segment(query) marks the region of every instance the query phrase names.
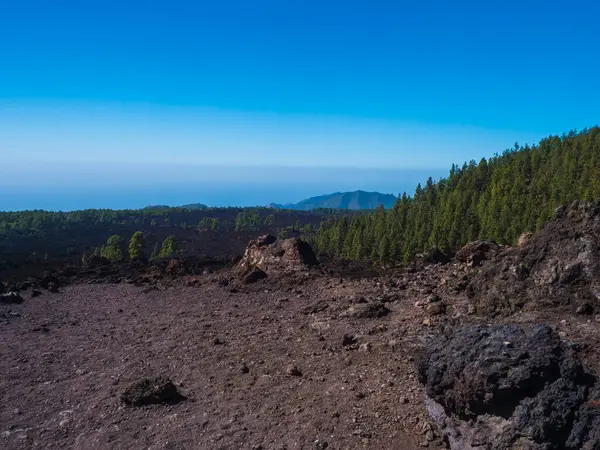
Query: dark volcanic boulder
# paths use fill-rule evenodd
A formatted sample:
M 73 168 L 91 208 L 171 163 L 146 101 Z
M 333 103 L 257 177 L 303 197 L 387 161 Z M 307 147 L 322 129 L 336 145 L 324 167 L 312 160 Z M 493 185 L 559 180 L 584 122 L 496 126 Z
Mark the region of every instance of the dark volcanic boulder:
M 427 409 L 431 419 L 448 441 L 451 449 L 525 449 L 536 450 L 600 448 L 600 438 L 597 427 L 600 423 L 598 404 L 594 413 L 592 394 L 597 379 L 584 372 L 573 350 L 559 339 L 558 334 L 546 325 L 538 325 L 528 330 L 509 325 L 497 325 L 492 327 L 478 326 L 462 329 L 449 338 L 441 337 L 431 343 L 418 364 L 420 381 L 425 385 Z
M 177 403 L 185 399 L 178 391 L 175 385 L 168 378 L 162 377 L 157 377 L 153 378 L 144 378 L 130 385 L 121 395 L 121 399 L 125 404 L 133 406 L 141 406 L 153 404 L 172 404 Z

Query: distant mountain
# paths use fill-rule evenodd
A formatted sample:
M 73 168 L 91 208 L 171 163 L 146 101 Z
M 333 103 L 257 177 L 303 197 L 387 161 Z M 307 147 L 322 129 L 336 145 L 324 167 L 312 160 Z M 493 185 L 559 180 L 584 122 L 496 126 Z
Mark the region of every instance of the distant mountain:
M 271 203 L 268 207 L 279 209 L 306 210 L 311 210 L 321 208 L 358 210 L 372 210 L 377 208 L 377 206 L 382 205 L 387 209 L 392 208 L 396 200 L 396 196 L 389 194 L 384 194 L 376 192 L 367 192 L 358 190 L 354 192 L 339 192 L 327 195 L 313 197 L 301 201 L 295 204 L 279 204 Z

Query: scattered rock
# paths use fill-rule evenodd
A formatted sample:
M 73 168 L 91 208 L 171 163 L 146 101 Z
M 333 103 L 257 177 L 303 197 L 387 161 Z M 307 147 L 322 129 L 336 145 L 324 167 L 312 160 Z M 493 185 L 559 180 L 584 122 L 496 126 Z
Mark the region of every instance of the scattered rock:
M 315 314 L 319 312 L 326 311 L 324 310 L 328 309 L 329 305 L 326 301 L 322 300 L 321 300 L 316 303 L 307 307 L 306 307 L 302 310 L 303 314 L 307 315 L 311 314 Z
M 327 441 L 317 440 L 314 443 L 314 449 L 317 450 L 326 450 L 329 446 Z
M 34 298 L 38 297 L 42 295 L 42 292 L 38 290 L 34 289 L 33 291 L 32 289 L 31 297 Z
M 132 406 L 143 406 L 153 404 L 176 404 L 186 399 L 178 392 L 177 388 L 170 379 L 163 377 L 156 377 L 154 378 L 144 378 L 132 384 L 125 390 L 121 396 L 121 400 L 126 404 Z
M 357 344 L 358 340 L 356 336 L 351 334 L 345 334 L 342 338 L 342 346 L 346 347 L 348 346 L 352 346 L 356 344 Z
M 359 352 L 370 352 L 372 348 L 372 347 L 371 343 L 362 343 L 364 344 L 360 344 L 358 348 Z
M 376 302 L 371 303 L 351 305 L 346 311 L 342 313 L 342 316 L 357 318 L 379 318 L 383 317 L 388 314 L 389 314 L 390 310 L 382 303 Z
M 429 303 L 426 308 L 426 312 L 431 316 L 436 316 L 440 315 L 445 314 L 446 310 L 446 305 L 442 302 L 436 302 L 434 303 Z
M 9 293 L 0 294 L 0 304 L 19 304 L 23 303 L 24 299 L 23 298 L 19 293 L 15 292 L 7 292 Z
M 249 367 L 245 364 L 242 364 L 240 368 L 241 373 L 246 374 L 248 374 L 250 371 Z
M 292 364 L 291 364 L 287 366 L 286 370 L 286 374 L 289 376 L 299 377 L 303 375 L 301 371 L 298 369 L 296 365 Z
M 588 302 L 584 302 L 583 304 L 579 305 L 576 309 L 576 314 L 581 315 L 591 315 L 594 313 L 594 309 L 592 305 Z

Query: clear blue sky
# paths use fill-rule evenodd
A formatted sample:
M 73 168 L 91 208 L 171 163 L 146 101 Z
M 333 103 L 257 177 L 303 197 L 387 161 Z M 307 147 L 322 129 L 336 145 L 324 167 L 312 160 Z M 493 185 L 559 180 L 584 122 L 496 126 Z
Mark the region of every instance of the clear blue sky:
M 546 135 L 598 124 L 600 58 L 599 5 L 592 1 L 505 1 L 501 2 L 256 0 L 252 1 L 107 1 L 97 2 L 21 0 L 0 2 L 0 155 L 4 163 L 0 169 L 0 188 L 44 183 L 45 178 L 31 167 L 37 164 L 62 173 L 59 181 L 48 178 L 53 187 L 78 184 L 82 174 L 101 163 L 131 166 L 140 163 L 220 166 L 210 172 L 215 177 L 224 166 L 314 166 L 370 169 L 428 169 L 437 176 L 453 163 L 488 156 L 518 142 L 533 142 Z M 128 182 L 141 184 L 150 180 L 134 172 Z M 304 192 L 295 190 L 286 201 L 300 200 Z M 346 179 L 362 189 L 360 175 Z M 105 185 L 112 181 L 101 177 L 87 181 Z M 173 170 L 173 178 L 164 183 L 180 181 Z M 391 178 L 381 185 L 390 189 Z

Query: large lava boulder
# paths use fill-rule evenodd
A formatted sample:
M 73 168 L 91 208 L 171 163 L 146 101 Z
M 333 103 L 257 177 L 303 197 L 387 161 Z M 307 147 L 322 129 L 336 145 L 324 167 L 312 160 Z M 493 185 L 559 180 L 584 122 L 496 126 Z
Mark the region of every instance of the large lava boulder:
M 420 380 L 426 391 L 426 407 L 432 421 L 447 440 L 451 449 L 520 449 L 537 450 L 570 449 L 600 449 L 600 403 L 594 403 L 599 394 L 595 377 L 585 373 L 572 347 L 561 341 L 557 333 L 544 324 L 526 330 L 510 325 L 489 326 L 478 326 L 462 329 L 448 338 L 441 337 L 431 343 L 418 364 Z
M 304 270 L 319 263 L 310 245 L 298 238 L 292 238 L 281 241 L 270 235 L 264 235 L 254 240 L 250 241 L 242 257 L 237 265 L 237 270 L 241 275 L 244 278 L 253 273 L 258 273 L 262 272 L 268 276 L 282 274 L 287 274 L 295 272 L 299 270 Z M 264 276 L 259 277 L 251 277 L 251 280 L 264 278 Z
M 590 312 L 600 311 L 600 200 L 591 203 L 576 202 L 567 207 L 557 209 L 555 217 L 545 225 L 543 229 L 523 240 L 520 245 L 504 251 L 483 266 L 467 287 L 467 292 L 479 312 L 485 314 L 510 314 L 522 309 L 536 310 L 549 307 L 564 306 L 574 311 L 583 306 Z

